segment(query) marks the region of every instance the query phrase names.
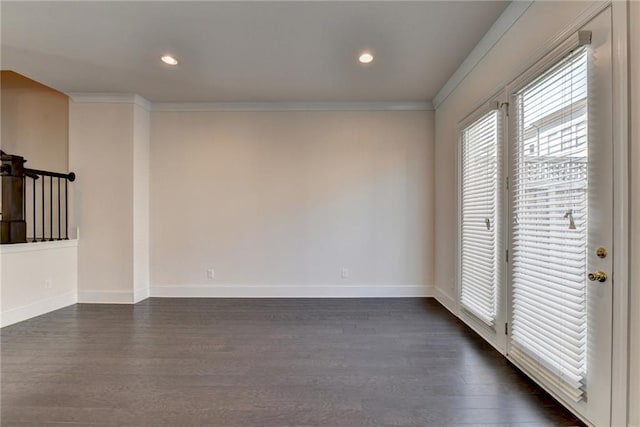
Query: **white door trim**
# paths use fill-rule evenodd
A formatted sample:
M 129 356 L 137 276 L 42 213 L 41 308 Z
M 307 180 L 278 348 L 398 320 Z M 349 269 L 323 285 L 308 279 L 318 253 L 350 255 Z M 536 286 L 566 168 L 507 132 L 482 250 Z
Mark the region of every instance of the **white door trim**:
M 611 425 L 615 427 L 620 426 L 627 426 L 629 405 L 629 353 L 630 289 L 629 285 L 630 275 L 630 228 L 629 199 L 630 195 L 629 142 L 629 77 L 628 66 L 629 44 L 628 17 L 629 1 L 612 1 L 612 28 L 613 94 L 613 129 L 614 199 L 613 214 L 614 234 L 613 238 L 615 286 L 613 290 L 612 370 L 611 378 L 612 382 L 612 410 Z

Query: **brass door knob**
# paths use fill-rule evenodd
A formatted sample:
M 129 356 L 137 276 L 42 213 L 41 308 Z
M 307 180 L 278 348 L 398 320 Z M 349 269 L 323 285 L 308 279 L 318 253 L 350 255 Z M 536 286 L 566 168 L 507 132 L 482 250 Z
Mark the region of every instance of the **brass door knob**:
M 607 274 L 604 272 L 600 271 L 596 271 L 596 272 L 588 274 L 588 278 L 590 281 L 594 281 L 605 282 L 607 279 Z
M 608 254 L 608 252 L 606 248 L 602 247 L 598 247 L 596 250 L 596 255 L 600 258 L 606 258 Z

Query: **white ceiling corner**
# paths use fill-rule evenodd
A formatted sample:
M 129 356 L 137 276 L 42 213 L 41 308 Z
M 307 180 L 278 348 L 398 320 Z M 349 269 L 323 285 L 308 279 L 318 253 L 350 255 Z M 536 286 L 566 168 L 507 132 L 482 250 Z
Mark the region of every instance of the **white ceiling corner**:
M 533 0 L 512 1 L 483 37 L 476 45 L 463 62 L 442 87 L 433 99 L 434 108 L 438 108 L 455 89 L 503 36 L 534 2 Z

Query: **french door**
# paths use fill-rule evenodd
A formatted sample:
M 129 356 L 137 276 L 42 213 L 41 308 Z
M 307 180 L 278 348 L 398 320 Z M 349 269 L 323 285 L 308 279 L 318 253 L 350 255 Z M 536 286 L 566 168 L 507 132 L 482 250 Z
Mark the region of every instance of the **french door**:
M 507 87 L 504 91 L 461 123 L 460 140 L 460 241 L 458 279 L 460 317 L 507 356 L 510 360 L 585 420 L 597 426 L 609 426 L 611 422 L 611 378 L 613 270 L 613 221 L 612 44 L 611 11 L 610 7 Z
M 510 359 L 585 419 L 598 426 L 610 426 L 611 390 L 612 273 L 612 212 L 613 208 L 612 167 L 612 111 L 611 14 L 608 8 L 570 40 L 509 88 L 510 169 L 508 306 L 510 323 L 507 352 Z
M 459 295 L 461 317 L 483 337 L 503 353 L 505 346 L 505 336 L 502 331 L 505 320 L 505 311 L 499 307 L 504 300 L 502 292 L 504 252 L 503 189 L 503 164 L 502 135 L 505 131 L 500 96 L 492 99 L 461 123 L 460 144 L 460 163 L 461 181 L 459 199 L 460 208 Z

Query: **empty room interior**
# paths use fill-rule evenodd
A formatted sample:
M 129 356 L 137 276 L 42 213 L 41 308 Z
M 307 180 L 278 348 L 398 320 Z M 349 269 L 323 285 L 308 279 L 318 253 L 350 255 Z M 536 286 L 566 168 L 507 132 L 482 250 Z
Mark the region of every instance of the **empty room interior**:
M 0 424 L 4 426 L 66 425 L 271 427 L 300 426 L 601 426 L 640 427 L 640 1 L 1 1 L 1 67 Z

